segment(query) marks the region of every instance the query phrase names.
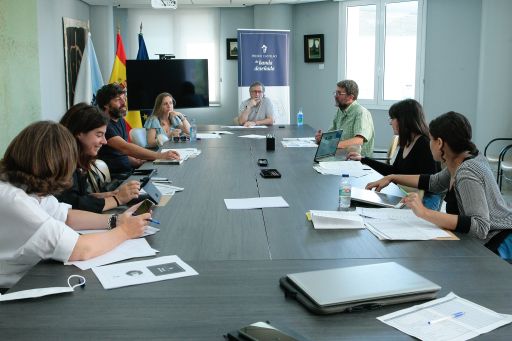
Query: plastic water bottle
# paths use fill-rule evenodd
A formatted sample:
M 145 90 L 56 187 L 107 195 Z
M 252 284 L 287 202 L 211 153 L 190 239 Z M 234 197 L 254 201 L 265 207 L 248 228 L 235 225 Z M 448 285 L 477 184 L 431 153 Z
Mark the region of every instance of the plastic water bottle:
M 351 200 L 351 185 L 350 181 L 349 176 L 348 174 L 343 174 L 342 177 L 339 187 L 339 204 L 338 206 L 339 210 L 346 210 L 350 208 Z
M 303 124 L 303 120 L 304 116 L 302 110 L 302 108 L 300 108 L 298 113 L 297 114 L 297 126 L 302 126 Z
M 190 134 L 190 141 L 195 141 L 197 136 L 197 129 L 196 122 L 194 118 L 192 118 L 190 124 L 189 132 Z

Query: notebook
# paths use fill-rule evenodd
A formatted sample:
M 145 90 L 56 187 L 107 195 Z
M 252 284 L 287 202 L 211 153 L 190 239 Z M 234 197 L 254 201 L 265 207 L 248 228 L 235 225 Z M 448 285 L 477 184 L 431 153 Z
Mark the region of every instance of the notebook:
M 326 161 L 335 160 L 335 156 L 337 149 L 338 144 L 342 136 L 343 130 L 332 131 L 323 133 L 314 158 L 314 162 Z
M 374 191 L 353 187 L 352 186 L 351 193 L 351 199 L 357 201 L 374 205 L 382 207 L 397 208 L 402 208 L 405 204 L 400 200 L 404 199 L 402 197 Z
M 372 264 L 290 274 L 284 277 L 289 284 L 297 289 L 298 293 L 303 295 L 313 304 L 309 307 L 303 302 L 309 309 L 313 308 L 313 312 L 320 313 L 330 313 L 346 311 L 354 311 L 366 309 L 374 309 L 386 305 L 435 298 L 441 287 L 410 270 L 394 262 Z

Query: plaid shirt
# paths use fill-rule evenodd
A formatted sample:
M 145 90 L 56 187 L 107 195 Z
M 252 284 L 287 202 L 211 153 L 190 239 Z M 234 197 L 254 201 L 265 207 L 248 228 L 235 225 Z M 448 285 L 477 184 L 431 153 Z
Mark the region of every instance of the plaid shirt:
M 364 137 L 364 142 L 362 146 L 361 153 L 362 156 L 371 157 L 373 153 L 374 145 L 374 129 L 373 120 L 370 112 L 356 101 L 355 101 L 345 110 L 338 109 L 335 118 L 329 131 L 343 129 L 343 140 L 349 139 L 358 135 Z

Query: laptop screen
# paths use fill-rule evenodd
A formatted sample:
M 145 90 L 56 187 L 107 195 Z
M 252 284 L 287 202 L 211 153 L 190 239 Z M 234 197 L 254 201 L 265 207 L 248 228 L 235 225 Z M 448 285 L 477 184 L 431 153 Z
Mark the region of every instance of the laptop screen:
M 317 161 L 323 158 L 334 156 L 336 153 L 338 144 L 341 139 L 343 130 L 338 130 L 336 131 L 332 131 L 323 133 L 319 144 L 316 152 L 314 160 Z

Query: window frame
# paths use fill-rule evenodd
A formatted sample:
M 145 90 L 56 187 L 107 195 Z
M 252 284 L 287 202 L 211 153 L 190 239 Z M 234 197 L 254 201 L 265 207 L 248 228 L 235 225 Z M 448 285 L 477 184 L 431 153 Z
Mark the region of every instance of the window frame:
M 347 71 L 347 17 L 347 7 L 375 5 L 376 7 L 375 57 L 374 74 L 374 99 L 357 99 L 360 103 L 369 109 L 377 109 L 386 110 L 397 100 L 384 100 L 384 87 L 385 43 L 385 28 L 386 4 L 393 3 L 416 1 L 418 2 L 416 59 L 415 90 L 414 99 L 421 103 L 423 102 L 424 88 L 425 46 L 426 26 L 427 0 L 353 0 L 341 2 L 339 8 L 339 42 L 338 54 L 340 62 L 338 72 L 338 79 L 346 79 Z

